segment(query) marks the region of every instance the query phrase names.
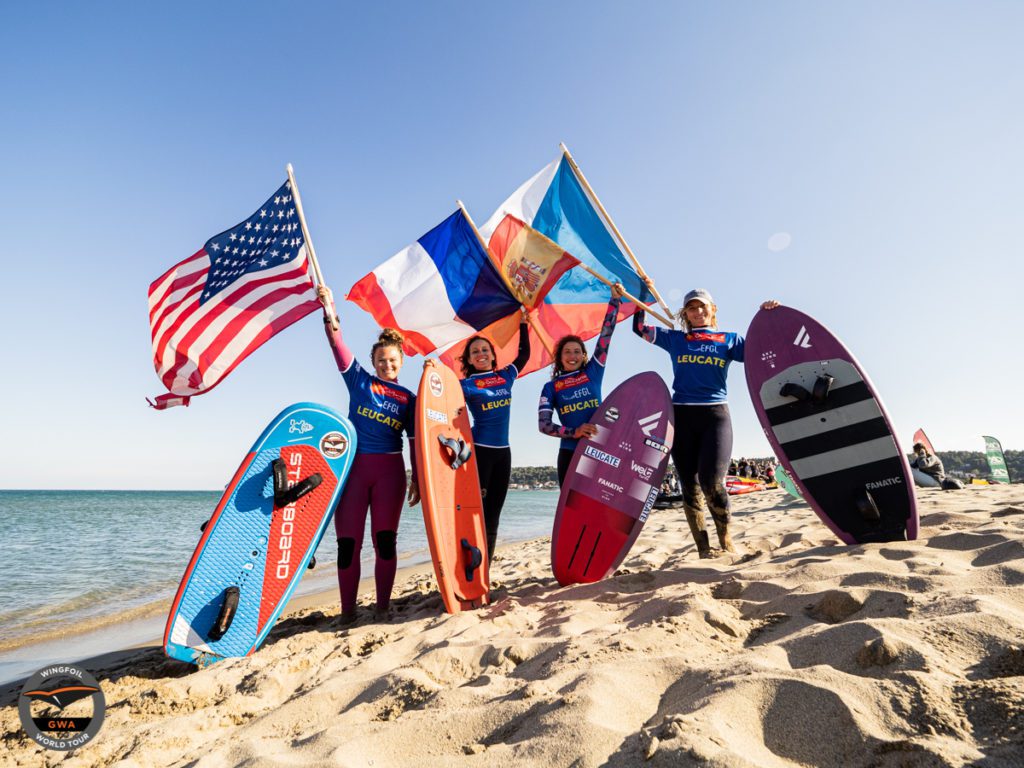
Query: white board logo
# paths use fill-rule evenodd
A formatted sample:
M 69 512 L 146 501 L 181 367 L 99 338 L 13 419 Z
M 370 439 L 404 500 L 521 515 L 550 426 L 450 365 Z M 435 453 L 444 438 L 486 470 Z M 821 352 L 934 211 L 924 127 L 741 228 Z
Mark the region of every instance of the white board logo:
M 793 343 L 793 345 L 804 348 L 808 348 L 812 346 L 809 334 L 807 331 L 805 326 L 802 326 Z
M 426 415 L 428 419 L 442 424 L 447 424 L 449 421 L 447 414 L 433 409 L 427 408 L 426 411 Z
M 648 437 L 652 437 L 652 432 L 658 428 L 659 422 L 663 412 L 659 412 L 640 419 L 638 422 L 644 435 Z
M 607 409 L 604 417 L 608 422 L 613 423 L 618 420 L 620 414 L 617 408 L 612 406 Z
M 766 362 L 773 370 L 775 367 L 775 360 L 777 356 L 773 350 L 769 350 L 762 353 L 761 358 L 762 362 Z
M 620 458 L 599 450 L 590 445 L 587 445 L 584 451 L 585 455 L 607 464 L 613 467 L 618 468 L 621 462 Z
M 431 372 L 428 377 L 428 385 L 431 392 L 435 397 L 440 397 L 443 393 L 443 381 L 440 375 L 436 372 Z
M 313 426 L 304 420 L 302 419 L 290 419 L 289 433 L 296 433 L 305 434 L 305 433 L 313 430 Z

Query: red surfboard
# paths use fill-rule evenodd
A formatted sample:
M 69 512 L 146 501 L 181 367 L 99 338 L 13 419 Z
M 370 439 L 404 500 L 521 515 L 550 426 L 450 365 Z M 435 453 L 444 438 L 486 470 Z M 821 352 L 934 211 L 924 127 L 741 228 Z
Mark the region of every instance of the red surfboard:
M 415 451 L 426 532 L 439 589 L 447 611 L 453 613 L 486 605 L 489 601 L 489 579 L 487 541 L 478 471 L 468 413 L 460 382 L 451 370 L 429 358 L 425 363 L 417 396 Z
M 554 575 L 561 585 L 596 582 L 608 575 L 623 561 L 639 534 L 656 499 L 665 474 L 674 433 L 673 407 L 668 389 L 658 373 L 646 372 L 634 376 L 622 383 L 607 397 L 590 421 L 599 428 L 596 437 L 579 441 L 562 488 L 553 528 L 551 557 Z

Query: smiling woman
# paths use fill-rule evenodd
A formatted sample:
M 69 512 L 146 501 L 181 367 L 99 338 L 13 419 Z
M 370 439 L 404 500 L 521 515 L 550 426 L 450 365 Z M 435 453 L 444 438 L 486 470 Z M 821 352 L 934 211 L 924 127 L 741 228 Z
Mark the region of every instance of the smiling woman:
M 389 328 L 383 329 L 371 350 L 370 358 L 376 375 L 371 375 L 360 366 L 343 340 L 340 329 L 333 329 L 332 319 L 336 314 L 330 290 L 321 286 L 317 291 L 324 306 L 324 327 L 350 396 L 349 416 L 358 433 L 357 452 L 350 477 L 335 511 L 335 526 L 338 539 L 338 574 L 342 621 L 350 623 L 356 619 L 356 603 L 360 574 L 360 557 L 367 515 L 369 510 L 376 561 L 375 572 L 378 616 L 387 616 L 397 566 L 397 533 L 406 487 L 401 435 L 404 429 L 412 443 L 414 432 L 415 394 L 396 383 L 404 361 L 401 332 Z M 413 474 L 408 491 L 409 505 L 415 505 L 419 498 L 414 460 Z
M 669 330 L 643 325 L 644 313 L 641 309 L 634 314 L 633 329 L 643 339 L 667 351 L 672 357 L 674 375 L 672 400 L 676 427 L 671 453 L 682 486 L 685 514 L 701 558 L 711 557 L 712 553 L 705 525 L 705 503 L 713 518 L 721 548 L 729 552 L 734 551 L 730 529 L 730 505 L 725 479 L 733 445 L 732 421 L 726 398 L 727 373 L 730 362 L 744 360 L 744 338 L 739 334 L 718 331 L 717 307 L 708 291 L 698 288 L 686 293 L 680 315 L 683 331 Z M 779 303 L 768 299 L 761 308 L 772 309 Z
M 516 359 L 509 365 L 497 370 L 497 360 L 492 342 L 484 336 L 474 336 L 468 342 L 460 359 L 464 377 L 461 381 L 462 390 L 473 419 L 472 430 L 483 502 L 489 556 L 493 557 L 501 512 L 505 501 L 511 474 L 511 452 L 509 438 L 512 387 L 530 356 L 531 351 L 528 327 L 524 313 L 519 330 L 519 345 Z
M 616 283 L 612 288 L 612 294 L 592 359 L 588 360 L 583 340 L 576 336 L 564 336 L 556 344 L 552 372 L 552 380 L 545 384 L 541 393 L 538 408 L 538 428 L 543 433 L 561 439 L 557 462 L 559 486 L 563 485 L 578 439 L 594 436 L 596 429 L 588 420 L 601 403 L 601 383 L 603 379 L 608 350 L 623 292 L 622 284 Z M 553 423 L 552 415 L 557 410 L 561 425 Z

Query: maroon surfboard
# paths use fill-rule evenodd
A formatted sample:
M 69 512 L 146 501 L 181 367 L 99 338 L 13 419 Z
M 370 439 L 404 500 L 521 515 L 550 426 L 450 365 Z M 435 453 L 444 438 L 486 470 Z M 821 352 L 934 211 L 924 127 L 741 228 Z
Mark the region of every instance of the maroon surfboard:
M 551 557 L 554 575 L 561 585 L 597 582 L 615 569 L 623 560 L 638 536 L 657 496 L 665 474 L 674 432 L 673 410 L 669 391 L 660 376 L 652 371 L 633 376 L 619 385 L 604 401 L 589 422 L 599 427 L 596 437 L 579 441 L 562 488 L 553 528 Z
M 798 310 L 782 306 L 772 310 L 760 310 L 755 316 L 746 335 L 744 370 L 751 398 L 765 434 L 780 461 L 819 517 L 840 539 L 848 544 L 916 539 L 918 528 L 918 515 L 908 461 L 895 439 L 893 427 L 879 396 L 853 354 L 822 324 Z

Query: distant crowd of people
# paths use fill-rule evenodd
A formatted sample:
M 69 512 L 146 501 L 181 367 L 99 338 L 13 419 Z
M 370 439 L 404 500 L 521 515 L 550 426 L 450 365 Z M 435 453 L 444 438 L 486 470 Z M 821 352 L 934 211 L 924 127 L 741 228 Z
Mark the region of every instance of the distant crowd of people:
M 737 462 L 734 458 L 729 465 L 728 474 L 762 481 L 766 483 L 772 482 L 774 478 L 774 471 L 777 464 L 776 458 L 754 459 L 741 458 Z

